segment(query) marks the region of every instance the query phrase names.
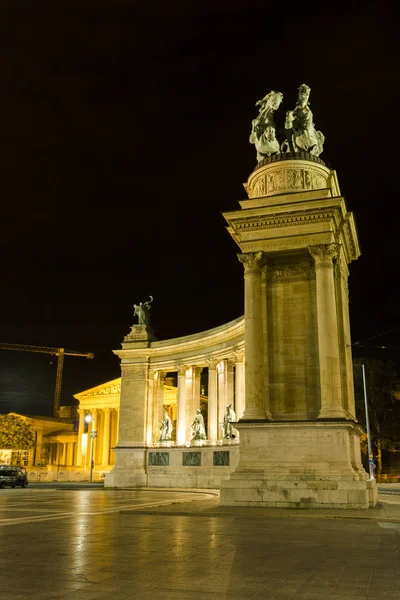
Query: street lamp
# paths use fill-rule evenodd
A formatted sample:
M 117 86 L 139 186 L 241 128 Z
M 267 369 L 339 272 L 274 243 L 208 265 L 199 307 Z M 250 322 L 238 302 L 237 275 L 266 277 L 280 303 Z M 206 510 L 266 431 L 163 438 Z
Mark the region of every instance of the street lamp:
M 368 406 L 366 386 L 365 368 L 364 364 L 355 364 L 352 366 L 357 366 L 362 368 L 363 381 L 364 397 L 365 408 L 366 424 L 367 435 L 368 453 L 368 459 L 369 471 L 370 479 L 375 479 L 374 472 L 374 464 L 372 448 L 370 429 L 369 420 Z
M 88 423 L 92 422 L 90 437 L 91 436 L 90 458 L 90 475 L 89 480 L 92 484 L 93 475 L 94 461 L 94 441 L 97 436 L 97 430 L 95 430 L 95 421 L 90 414 L 85 416 L 85 421 Z

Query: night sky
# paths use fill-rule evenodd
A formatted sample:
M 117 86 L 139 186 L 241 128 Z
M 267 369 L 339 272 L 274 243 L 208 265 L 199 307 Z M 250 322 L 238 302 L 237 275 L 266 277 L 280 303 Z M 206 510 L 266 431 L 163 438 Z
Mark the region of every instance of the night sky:
M 342 192 L 356 219 L 363 256 L 350 266 L 350 308 L 353 342 L 366 340 L 367 345 L 387 344 L 395 350 L 355 348 L 355 353 L 399 359 L 400 330 L 386 336 L 372 337 L 400 326 L 398 190 L 399 118 L 398 35 L 393 2 L 302 3 L 213 1 L 125 2 L 118 0 L 36 2 L 0 1 L 1 152 L 1 342 L 61 347 L 96 354 L 94 361 L 66 356 L 61 404 L 71 403 L 72 394 L 120 376 L 119 359 L 114 355 L 134 321 L 132 305 L 153 296 L 152 324 L 159 339 L 181 336 L 218 326 L 243 314 L 243 268 L 237 259 L 238 249 L 226 231 L 222 211 L 235 210 L 246 196 L 243 185 L 256 164 L 255 148 L 248 142 L 256 102 L 272 89 L 284 92 L 283 104 L 275 115 L 278 128 L 283 126 L 285 111 L 295 106 L 298 85 L 306 83 L 312 88 L 310 100 L 316 126 L 327 136 L 322 159 L 337 171 Z M 1 350 L 0 355 L 0 412 L 15 411 L 30 414 L 52 414 L 56 362 L 49 355 Z

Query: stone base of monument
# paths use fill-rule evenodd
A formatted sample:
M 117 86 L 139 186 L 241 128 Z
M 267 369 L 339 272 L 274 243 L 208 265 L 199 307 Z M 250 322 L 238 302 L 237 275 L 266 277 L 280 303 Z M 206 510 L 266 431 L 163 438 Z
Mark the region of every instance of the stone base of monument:
M 146 487 L 148 484 L 148 475 L 145 467 L 146 463 L 146 447 L 115 447 L 117 461 L 112 470 L 105 476 L 105 487 Z
M 221 482 L 220 506 L 276 507 L 299 508 L 359 508 L 366 509 L 377 504 L 377 489 L 375 480 L 370 480 L 361 463 L 360 442 L 361 428 L 352 421 L 326 421 L 309 422 L 239 422 L 237 426 L 240 432 L 240 445 L 239 464 L 228 480 Z

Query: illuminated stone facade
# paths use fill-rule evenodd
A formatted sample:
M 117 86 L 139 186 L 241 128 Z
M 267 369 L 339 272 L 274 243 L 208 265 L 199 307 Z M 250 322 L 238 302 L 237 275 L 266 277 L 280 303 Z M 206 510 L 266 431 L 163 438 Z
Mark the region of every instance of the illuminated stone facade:
M 215 329 L 175 340 L 155 341 L 151 328 L 134 324 L 116 354 L 120 357 L 122 370 L 119 436 L 116 452 L 116 464 L 105 480 L 105 486 L 221 487 L 221 505 L 254 506 L 367 508 L 377 502 L 376 482 L 369 479 L 361 463 L 360 437 L 362 433 L 355 416 L 347 284 L 349 263 L 360 254 L 353 214 L 348 212 L 335 172 L 327 168 L 319 158 L 298 151 L 295 155 L 278 155 L 260 163 L 245 185 L 250 199 L 239 202 L 240 209 L 224 214 L 229 232 L 241 251 L 238 257 L 244 268 L 245 288 L 245 317 Z M 155 449 L 162 408 L 163 373 L 177 372 L 178 384 L 176 441 L 165 448 Z M 190 426 L 199 407 L 199 377 L 203 369 L 208 369 L 208 416 L 207 441 L 195 442 L 190 439 Z M 235 426 L 240 435 L 226 447 L 219 430 L 227 404 L 234 405 L 238 420 Z
M 299 152 L 292 155 L 280 155 L 260 162 L 245 186 L 250 199 L 239 202 L 241 209 L 224 214 L 229 232 L 241 250 L 239 257 L 244 266 L 245 294 L 246 407 L 243 419 L 237 425 L 240 435 L 240 458 L 238 466 L 221 488 L 221 504 L 243 506 L 277 506 L 366 508 L 377 503 L 376 481 L 369 479 L 361 463 L 360 438 L 362 431 L 356 421 L 354 399 L 347 282 L 349 273 L 348 264 L 357 259 L 360 253 L 354 219 L 341 195 L 336 172 L 328 169 L 320 159 Z
M 238 418 L 244 413 L 244 322 L 242 317 L 229 323 L 201 333 L 165 341 L 156 341 L 151 330 L 143 325 L 133 325 L 130 333 L 125 337 L 121 350 L 114 351 L 121 359 L 121 395 L 118 443 L 116 447 L 116 465 L 106 477 L 105 485 L 111 487 L 142 486 L 199 487 L 215 488 L 225 479 L 236 465 L 238 460 L 238 436 L 225 440 L 221 426 L 227 405 L 234 405 Z M 159 442 L 159 429 L 165 406 L 165 378 L 167 374 L 177 379 L 177 397 L 174 416 L 175 438 L 171 443 Z M 207 440 L 192 440 L 191 426 L 199 407 L 206 413 Z M 201 390 L 202 372 L 207 384 L 207 398 L 202 396 Z

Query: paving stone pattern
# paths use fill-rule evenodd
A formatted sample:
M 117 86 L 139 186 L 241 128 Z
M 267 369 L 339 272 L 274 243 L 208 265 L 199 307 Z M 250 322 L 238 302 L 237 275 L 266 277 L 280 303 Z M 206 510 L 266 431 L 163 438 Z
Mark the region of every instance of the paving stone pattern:
M 139 508 L 151 498 L 136 492 L 110 492 L 99 490 L 41 490 L 23 498 L 24 490 L 0 498 L 0 600 L 46 600 L 59 598 L 71 600 L 226 600 L 319 600 L 400 599 L 400 506 L 398 498 L 384 497 L 390 501 L 374 509 L 341 516 L 338 511 L 279 509 L 220 509 L 217 497 L 202 501 L 169 504 L 155 508 Z M 24 518 L 25 522 L 7 524 L 4 518 Z M 122 507 L 137 502 L 136 509 Z M 43 519 L 29 522 L 30 517 Z M 162 493 L 151 497 L 163 498 Z

